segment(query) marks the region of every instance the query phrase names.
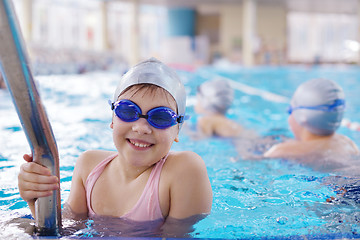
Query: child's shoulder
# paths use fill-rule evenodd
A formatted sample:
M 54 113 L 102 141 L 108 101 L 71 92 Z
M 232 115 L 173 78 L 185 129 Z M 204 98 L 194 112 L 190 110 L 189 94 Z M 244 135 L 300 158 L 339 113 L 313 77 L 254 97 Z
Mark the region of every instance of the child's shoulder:
M 346 150 L 348 154 L 352 154 L 357 155 L 359 154 L 359 150 L 356 144 L 348 137 L 344 135 L 338 134 L 336 134 L 334 138 L 334 144 L 338 146 L 339 147 L 344 149 L 345 152 Z
M 295 157 L 303 155 L 308 152 L 313 150 L 308 146 L 309 144 L 307 143 L 294 140 L 287 140 L 287 141 L 277 144 L 273 146 L 268 150 L 264 153 L 264 157 L 269 158 L 276 158 L 291 157 Z
M 87 150 L 80 155 L 76 163 L 76 166 L 81 168 L 83 171 L 88 172 L 89 172 L 97 165 L 102 161 L 108 157 L 115 154 L 116 152 L 111 151 L 99 150 Z
M 174 194 L 179 193 L 186 195 L 192 191 L 196 191 L 196 193 L 209 190 L 211 193 L 211 189 L 205 163 L 201 157 L 197 154 L 189 151 L 172 153 L 171 151 L 164 165 L 162 172 L 162 186 L 168 186 L 168 189 L 174 189 Z M 191 194 L 195 194 L 194 192 Z
M 87 161 L 95 161 L 95 162 L 106 158 L 112 155 L 116 154 L 117 153 L 113 151 L 97 150 L 88 150 L 84 152 L 79 156 L 79 160 L 80 159 Z
M 187 163 L 192 163 L 200 161 L 203 161 L 201 157 L 196 153 L 192 151 L 181 151 L 175 152 L 177 151 L 174 151 L 170 152 L 168 157 L 169 161 L 177 162 L 179 163 L 181 162 L 182 164 Z
M 172 172 L 196 172 L 206 170 L 206 168 L 205 164 L 203 160 L 199 155 L 194 152 L 190 151 L 182 151 L 180 152 L 170 152 L 165 164 L 165 170 Z

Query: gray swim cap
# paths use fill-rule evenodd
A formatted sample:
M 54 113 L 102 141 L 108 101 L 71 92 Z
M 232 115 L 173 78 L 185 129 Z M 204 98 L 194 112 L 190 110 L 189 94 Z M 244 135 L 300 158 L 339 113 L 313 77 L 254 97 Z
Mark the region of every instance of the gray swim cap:
M 345 96 L 341 87 L 331 80 L 321 79 L 314 79 L 301 84 L 297 89 L 294 94 L 291 101 L 291 107 L 294 108 L 299 107 L 292 114 L 297 122 L 314 134 L 323 136 L 333 134 L 337 129 L 340 126 L 343 116 L 345 105 L 341 104 L 338 106 L 331 109 L 331 110 L 325 106 L 323 110 L 317 109 L 309 109 L 305 107 L 314 107 L 322 105 L 331 105 L 337 102 L 344 100 Z
M 199 86 L 198 90 L 198 94 L 201 98 L 200 100 L 205 109 L 215 113 L 225 114 L 230 107 L 233 101 L 234 95 L 234 91 L 227 80 L 218 78 L 205 82 Z
M 150 58 L 150 59 L 143 61 L 129 69 L 127 73 L 123 75 L 117 88 L 114 95 L 114 103 L 125 89 L 131 86 L 139 84 L 153 84 L 162 88 L 169 92 L 176 102 L 177 106 L 178 115 L 185 116 L 186 100 L 186 95 L 185 88 L 183 84 L 178 76 L 175 71 L 158 60 L 154 58 Z

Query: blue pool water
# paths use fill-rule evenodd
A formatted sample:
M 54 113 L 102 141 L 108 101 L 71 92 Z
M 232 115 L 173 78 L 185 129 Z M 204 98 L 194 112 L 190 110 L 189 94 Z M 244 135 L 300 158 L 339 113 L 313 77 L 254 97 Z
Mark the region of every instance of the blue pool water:
M 222 76 L 235 82 L 235 101 L 228 115 L 261 137 L 270 136 L 274 140 L 292 136 L 287 126 L 287 102 L 296 88 L 301 82 L 313 78 L 329 78 L 339 83 L 344 89 L 347 99 L 347 106 L 345 118 L 353 122 L 360 122 L 357 110 L 360 106 L 358 95 L 360 91 L 360 69 L 356 67 L 328 67 L 318 68 L 296 67 L 272 67 L 248 69 L 218 69 L 207 67 L 193 73 L 179 72 L 185 84 L 189 98 L 188 111 L 191 118 L 180 134 L 180 142 L 173 145 L 173 150 L 191 150 L 200 154 L 206 163 L 214 195 L 212 214 L 195 225 L 189 237 L 200 238 L 249 238 L 278 237 L 299 239 L 310 238 L 349 238 L 360 237 L 360 206 L 355 199 L 348 198 L 344 201 L 327 202 L 328 197 L 336 197 L 336 186 L 338 182 L 347 182 L 353 179 L 333 173 L 318 172 L 296 163 L 280 159 L 253 161 L 241 159 L 233 140 L 216 138 L 206 139 L 195 139 L 186 131 L 195 123 L 197 118 L 192 105 L 197 86 L 204 81 L 215 76 Z M 90 149 L 114 150 L 110 126 L 111 114 L 107 101 L 111 98 L 119 77 L 116 73 L 102 72 L 83 75 L 45 76 L 36 77 L 41 95 L 57 141 L 60 156 L 61 198 L 63 204 L 68 197 L 74 163 L 81 152 Z M 0 238 L 22 238 L 29 237 L 23 226 L 28 224 L 23 217 L 30 213 L 25 202 L 21 200 L 17 188 L 17 176 L 20 166 L 23 162 L 22 155 L 30 151 L 9 94 L 5 90 L 0 90 Z M 337 131 L 349 137 L 360 147 L 360 132 L 343 126 Z M 92 223 L 87 223 L 87 229 L 76 233 L 76 237 L 100 236 L 91 231 Z M 265 144 L 259 144 L 260 140 L 254 144 L 264 149 L 269 146 Z M 260 150 L 249 147 L 253 154 Z

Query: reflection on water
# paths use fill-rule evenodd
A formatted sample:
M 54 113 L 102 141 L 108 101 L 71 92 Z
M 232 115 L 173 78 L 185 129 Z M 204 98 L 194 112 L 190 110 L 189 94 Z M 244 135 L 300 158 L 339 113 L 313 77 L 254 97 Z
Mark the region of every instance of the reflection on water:
M 160 220 L 141 222 L 134 221 L 120 218 L 104 216 L 98 216 L 83 220 L 77 220 L 64 218 L 62 223 L 63 225 L 59 237 L 93 238 L 102 237 L 132 237 L 183 238 L 188 238 L 193 236 L 191 234 L 194 230 L 194 224 L 202 219 L 207 215 L 198 215 L 181 220 L 169 218 L 164 222 Z M 41 237 L 37 233 L 34 220 L 29 215 L 27 216 L 17 217 L 8 219 L 5 224 L 6 228 L 3 229 L 6 233 L 1 234 L 1 238 L 7 237 L 19 239 L 31 238 L 36 236 Z M 4 226 L 0 225 L 0 230 Z
M 165 223 L 161 220 L 142 222 L 138 222 L 119 218 L 100 216 L 91 218 L 83 222 L 85 227 L 71 234 L 71 236 L 84 237 L 150 237 L 183 238 L 191 237 L 191 233 L 194 231 L 193 224 L 205 217 L 200 215 L 181 220 L 175 219 L 167 219 Z

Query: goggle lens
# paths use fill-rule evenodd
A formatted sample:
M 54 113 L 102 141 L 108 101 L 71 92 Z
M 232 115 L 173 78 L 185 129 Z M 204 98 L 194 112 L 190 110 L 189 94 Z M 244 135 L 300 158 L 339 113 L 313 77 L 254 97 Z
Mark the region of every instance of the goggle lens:
M 128 103 L 118 102 L 120 103 L 116 106 L 115 107 L 115 112 L 118 117 L 122 120 L 126 122 L 131 122 L 135 121 L 139 119 L 139 114 L 141 114 L 141 110 L 139 109 L 137 105 Z
M 148 114 L 148 120 L 151 125 L 157 128 L 161 128 L 160 129 L 169 127 L 177 124 L 176 123 L 177 116 L 176 113 L 171 110 L 172 109 L 167 109 L 163 107 L 158 107 L 160 108 L 155 108 L 149 111 Z

